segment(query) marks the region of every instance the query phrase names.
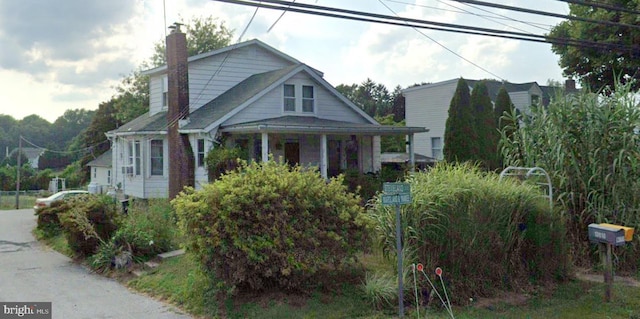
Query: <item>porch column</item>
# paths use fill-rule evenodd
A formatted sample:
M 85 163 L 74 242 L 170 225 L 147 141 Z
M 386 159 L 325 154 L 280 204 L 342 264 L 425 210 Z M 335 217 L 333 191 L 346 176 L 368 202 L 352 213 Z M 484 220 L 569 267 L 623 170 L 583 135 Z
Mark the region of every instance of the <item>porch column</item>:
M 328 165 L 328 161 L 327 142 L 327 138 L 326 134 L 322 134 L 321 136 L 320 145 L 320 169 L 321 175 L 324 179 L 328 179 L 328 170 L 327 172 Z
M 261 145 L 262 155 L 262 162 L 267 162 L 268 160 L 268 156 L 269 152 L 268 147 L 269 143 L 268 138 L 268 133 L 264 132 L 262 133 L 261 134 L 261 139 L 262 147 Z
M 415 171 L 415 162 L 414 143 L 414 134 L 412 133 L 408 135 L 409 149 L 409 157 L 410 171 Z

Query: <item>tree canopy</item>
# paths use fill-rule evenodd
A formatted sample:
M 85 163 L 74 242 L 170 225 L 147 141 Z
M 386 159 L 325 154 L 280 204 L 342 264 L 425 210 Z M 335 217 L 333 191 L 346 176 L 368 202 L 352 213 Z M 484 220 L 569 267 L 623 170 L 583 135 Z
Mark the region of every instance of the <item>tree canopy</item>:
M 480 161 L 485 168 L 490 169 L 494 169 L 498 168 L 498 158 L 497 153 L 498 133 L 496 125 L 495 116 L 492 102 L 490 98 L 487 86 L 484 81 L 478 81 L 475 85 L 472 91 L 470 99 L 473 112 L 474 122 L 477 139 L 475 142 L 477 149 L 477 155 L 476 160 Z
M 472 160 L 476 160 L 477 151 L 478 151 L 476 143 L 477 138 L 477 134 L 474 123 L 474 118 L 471 103 L 468 83 L 463 78 L 459 78 L 455 92 L 450 104 L 445 130 L 445 141 L 443 151 L 445 160 L 452 162 L 463 162 Z
M 613 89 L 617 80 L 625 83 L 632 79 L 640 80 L 640 29 L 622 25 L 608 25 L 576 20 L 566 20 L 554 26 L 549 34 L 550 37 L 596 42 L 611 45 L 613 49 L 599 48 L 587 45 L 575 46 L 560 44 L 552 44 L 552 51 L 560 56 L 559 64 L 563 69 L 564 76 L 578 79 L 583 86 L 595 92 L 606 86 Z M 569 4 L 570 16 L 640 26 L 640 21 L 637 14 L 585 5 Z M 634 10 L 640 10 L 640 0 L 602 0 L 597 3 L 616 7 Z M 636 81 L 632 88 L 639 89 L 640 81 Z

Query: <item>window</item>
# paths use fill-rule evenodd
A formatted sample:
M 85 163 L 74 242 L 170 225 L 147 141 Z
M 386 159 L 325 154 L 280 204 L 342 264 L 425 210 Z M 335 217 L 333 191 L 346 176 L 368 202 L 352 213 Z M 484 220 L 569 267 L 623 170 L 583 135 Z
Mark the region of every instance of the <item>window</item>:
M 197 142 L 197 165 L 198 167 L 202 167 L 204 166 L 205 154 L 205 140 L 203 139 L 198 139 Z
M 150 148 L 151 170 L 151 176 L 163 176 L 163 140 L 151 140 Z
M 135 163 L 135 174 L 136 176 L 141 175 L 141 154 L 140 141 L 136 141 L 138 140 L 134 141 Z
M 538 95 L 531 95 L 531 101 L 532 105 L 538 105 L 540 101 L 540 96 Z
M 295 104 L 295 86 L 290 84 L 285 84 L 284 87 L 284 111 L 287 112 L 294 112 L 296 111 Z
M 107 185 L 111 185 L 111 170 L 107 170 Z
M 127 151 L 128 161 L 127 163 L 129 167 L 133 167 L 134 159 L 134 154 L 133 141 L 129 141 L 127 147 L 128 147 Z
M 167 107 L 168 105 L 168 77 L 164 76 L 162 80 L 162 105 L 163 107 Z
M 93 178 L 95 179 L 97 176 L 97 168 L 94 168 L 93 171 Z
M 439 137 L 432 137 L 431 140 L 432 153 L 432 157 L 439 160 L 443 159 L 443 155 L 442 150 L 443 146 L 442 143 L 442 139 Z
M 262 162 L 262 139 L 259 139 L 257 138 L 253 140 L 253 157 L 254 161 L 258 162 Z
M 302 87 L 302 108 L 303 112 L 314 112 L 314 87 L 312 86 L 306 86 L 306 85 Z

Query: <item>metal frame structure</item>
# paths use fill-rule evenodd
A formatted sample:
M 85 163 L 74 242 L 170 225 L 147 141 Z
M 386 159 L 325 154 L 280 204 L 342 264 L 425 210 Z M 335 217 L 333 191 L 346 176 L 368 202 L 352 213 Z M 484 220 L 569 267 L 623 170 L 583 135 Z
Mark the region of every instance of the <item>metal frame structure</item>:
M 546 183 L 536 181 L 537 185 L 546 187 L 548 192 L 546 196 L 549 200 L 550 209 L 553 210 L 553 189 L 550 177 L 548 173 L 542 168 L 538 167 L 521 167 L 509 166 L 503 170 L 500 174 L 500 181 L 506 176 L 513 176 L 524 177 L 524 179 L 528 179 L 533 176 L 542 176 L 546 178 Z

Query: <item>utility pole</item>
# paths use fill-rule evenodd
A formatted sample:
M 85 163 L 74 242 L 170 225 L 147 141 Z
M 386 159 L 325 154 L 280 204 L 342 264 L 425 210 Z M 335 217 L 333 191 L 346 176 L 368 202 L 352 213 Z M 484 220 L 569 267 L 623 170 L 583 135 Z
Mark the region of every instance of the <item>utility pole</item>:
M 19 202 L 20 182 L 20 178 L 21 162 L 22 142 L 22 137 L 20 134 L 19 141 L 19 145 L 17 157 L 17 168 L 16 189 L 16 197 L 15 208 L 19 210 Z

